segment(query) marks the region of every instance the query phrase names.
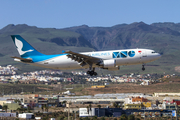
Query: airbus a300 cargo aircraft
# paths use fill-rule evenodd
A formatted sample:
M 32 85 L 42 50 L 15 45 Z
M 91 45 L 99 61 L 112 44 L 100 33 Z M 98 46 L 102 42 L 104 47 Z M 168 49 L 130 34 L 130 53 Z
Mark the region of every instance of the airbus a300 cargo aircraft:
M 85 52 L 81 52 L 79 53 L 71 51 L 63 51 L 63 54 L 51 55 L 46 55 L 39 52 L 35 49 L 19 35 L 11 35 L 11 36 L 16 47 L 21 57 L 13 57 L 15 61 L 26 63 L 37 66 L 48 68 L 65 70 L 70 69 L 75 69 L 88 68 L 90 69 L 86 72 L 92 76 L 97 74 L 94 69 L 97 67 L 104 69 L 113 70 L 119 70 L 121 65 L 129 65 L 142 64 L 142 70 L 145 70 L 144 65 L 146 63 L 154 61 L 160 58 L 161 56 L 160 54 L 155 52 L 154 50 L 146 49 L 133 49 L 115 50 L 105 51 Z

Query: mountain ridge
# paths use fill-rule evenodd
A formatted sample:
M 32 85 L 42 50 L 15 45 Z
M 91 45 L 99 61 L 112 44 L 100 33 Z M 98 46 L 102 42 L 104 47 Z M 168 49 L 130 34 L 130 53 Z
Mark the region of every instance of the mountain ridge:
M 127 49 L 128 48 L 144 48 L 151 49 L 155 50 L 163 55 L 160 59 L 156 61 L 151 63 L 153 65 L 157 64 L 161 67 L 158 68 L 160 72 L 166 71 L 170 73 L 176 72 L 175 69 L 176 66 L 180 66 L 179 62 L 180 58 L 179 45 L 180 47 L 180 23 L 154 23 L 149 25 L 143 22 L 136 22 L 129 24 L 121 24 L 115 25 L 111 27 L 91 27 L 84 25 L 66 28 L 61 29 L 51 28 L 39 28 L 35 26 L 29 26 L 25 24 L 16 25 L 10 24 L 1 29 L 0 30 L 0 51 L 1 65 L 6 64 L 17 64 L 8 56 L 14 56 L 14 55 L 18 56 L 17 50 L 15 52 L 15 47 L 11 47 L 13 43 L 10 37 L 11 34 L 20 34 L 24 38 L 34 47 L 39 51 L 46 54 L 59 54 L 60 51 L 69 49 L 78 52 L 100 50 Z M 127 72 L 126 70 L 123 71 Z

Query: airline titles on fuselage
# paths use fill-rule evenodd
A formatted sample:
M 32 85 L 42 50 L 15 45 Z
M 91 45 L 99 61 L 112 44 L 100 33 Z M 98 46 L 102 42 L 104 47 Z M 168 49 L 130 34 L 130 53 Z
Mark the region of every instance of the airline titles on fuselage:
M 112 58 L 125 58 L 129 56 L 130 57 L 134 57 L 135 55 L 135 51 L 119 51 L 115 52 L 111 52 L 113 53 L 109 52 L 105 52 L 97 53 L 93 53 L 90 55 L 96 57 L 105 56 L 112 56 Z
M 108 52 L 105 52 L 101 53 L 92 53 L 91 56 L 110 56 L 110 53 Z

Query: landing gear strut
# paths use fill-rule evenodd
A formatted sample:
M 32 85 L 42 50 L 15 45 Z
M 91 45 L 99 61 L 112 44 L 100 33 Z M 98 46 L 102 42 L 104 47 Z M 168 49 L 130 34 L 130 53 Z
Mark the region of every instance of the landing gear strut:
M 142 70 L 144 71 L 145 70 L 144 63 L 142 66 Z
M 90 66 L 90 70 L 87 71 L 87 74 L 91 75 L 89 76 L 94 76 L 92 75 L 96 76 L 98 74 L 95 72 L 95 68 L 94 67 L 92 71 Z

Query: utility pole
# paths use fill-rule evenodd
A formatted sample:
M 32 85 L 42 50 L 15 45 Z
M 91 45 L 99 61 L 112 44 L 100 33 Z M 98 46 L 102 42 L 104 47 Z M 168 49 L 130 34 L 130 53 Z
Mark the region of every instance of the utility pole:
M 69 120 L 69 115 L 70 107 L 69 109 L 70 105 L 70 102 L 68 100 L 67 104 L 68 102 L 68 120 Z
M 68 105 L 68 120 L 70 120 L 69 117 L 70 109 L 71 101 L 67 101 Z
M 177 112 L 178 114 L 177 110 L 178 112 L 178 107 L 176 103 L 176 120 L 178 120 L 178 115 Z
M 145 113 L 145 107 L 144 110 L 144 120 L 146 119 L 145 116 L 146 118 Z
M 76 110 L 75 112 L 75 120 L 76 120 Z

